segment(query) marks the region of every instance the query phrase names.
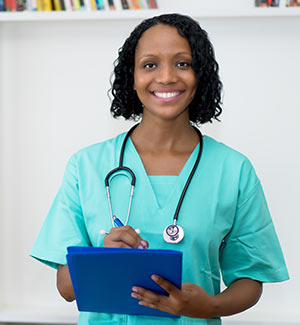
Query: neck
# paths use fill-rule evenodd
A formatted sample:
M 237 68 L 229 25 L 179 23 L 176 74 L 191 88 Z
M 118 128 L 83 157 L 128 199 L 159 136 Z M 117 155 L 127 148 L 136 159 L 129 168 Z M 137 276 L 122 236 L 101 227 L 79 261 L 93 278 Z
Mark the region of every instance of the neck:
M 170 152 L 175 151 L 181 151 L 192 150 L 196 145 L 199 141 L 198 135 L 190 124 L 189 120 L 185 121 L 168 121 L 142 120 L 141 124 L 132 132 L 131 138 L 135 145 L 142 150 L 147 150 L 158 152 L 166 151 Z

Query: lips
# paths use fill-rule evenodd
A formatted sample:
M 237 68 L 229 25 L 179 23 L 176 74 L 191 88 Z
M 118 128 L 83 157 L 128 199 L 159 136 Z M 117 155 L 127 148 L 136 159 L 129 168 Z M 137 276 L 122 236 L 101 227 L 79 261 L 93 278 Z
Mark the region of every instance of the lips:
M 174 99 L 183 93 L 183 91 L 181 90 L 155 90 L 150 93 L 159 99 L 166 100 L 170 100 Z

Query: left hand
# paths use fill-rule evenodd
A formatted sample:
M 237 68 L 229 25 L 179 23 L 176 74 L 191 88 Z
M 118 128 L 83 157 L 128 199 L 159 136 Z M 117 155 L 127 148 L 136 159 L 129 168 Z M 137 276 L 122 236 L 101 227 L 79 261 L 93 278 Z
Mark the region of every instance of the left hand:
M 139 304 L 151 308 L 156 309 L 176 315 L 181 315 L 196 318 L 210 318 L 214 317 L 215 305 L 215 297 L 209 294 L 199 286 L 191 283 L 184 283 L 181 290 L 165 279 L 157 275 L 152 275 L 152 280 L 158 284 L 162 288 L 169 293 L 169 296 L 160 295 L 140 287 L 134 286 L 131 296 L 139 300 Z

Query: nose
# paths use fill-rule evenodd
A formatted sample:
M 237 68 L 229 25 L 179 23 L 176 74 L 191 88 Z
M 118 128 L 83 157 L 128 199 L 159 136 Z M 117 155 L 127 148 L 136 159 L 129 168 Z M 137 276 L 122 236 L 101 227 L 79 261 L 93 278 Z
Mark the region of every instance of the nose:
M 158 69 L 157 74 L 156 81 L 159 83 L 164 84 L 168 84 L 175 83 L 177 80 L 177 75 L 175 67 L 174 67 L 170 65 L 163 65 Z

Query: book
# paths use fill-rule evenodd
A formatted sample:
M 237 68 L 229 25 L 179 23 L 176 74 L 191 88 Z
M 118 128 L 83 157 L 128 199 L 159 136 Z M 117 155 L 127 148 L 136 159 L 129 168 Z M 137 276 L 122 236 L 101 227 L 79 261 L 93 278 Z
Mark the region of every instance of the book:
M 108 6 L 110 10 L 115 10 L 116 8 L 114 2 L 114 0 L 108 0 Z
M 5 11 L 16 11 L 17 9 L 17 5 L 16 0 L 4 0 Z
M 279 7 L 279 2 L 281 1 L 277 0 L 255 0 L 255 6 L 258 7 Z
M 52 1 L 50 0 L 41 0 L 41 11 L 52 11 L 53 9 L 52 5 Z
M 85 10 L 86 9 L 85 5 L 84 0 L 79 0 L 80 8 L 79 10 Z
M 55 11 L 61 11 L 62 9 L 60 0 L 53 0 L 53 7 Z
M 162 295 L 168 295 L 168 293 L 155 283 L 151 278 L 151 274 L 157 274 L 167 279 L 180 289 L 181 288 L 182 268 L 182 252 L 174 250 L 133 249 L 123 248 L 89 247 L 68 247 L 67 261 L 76 299 L 77 306 L 79 311 L 100 312 L 123 314 L 156 316 L 177 318 L 180 317 L 164 312 L 139 305 L 137 300 L 131 297 L 132 286 L 141 286 Z
M 63 0 L 59 0 L 61 9 L 63 11 L 67 10 L 66 9 L 65 5 L 65 1 Z
M 3 11 L 5 11 L 5 4 L 4 0 L 0 0 L 0 12 Z
M 97 10 L 97 5 L 95 0 L 91 0 L 91 9 L 93 10 Z
M 127 1 L 128 0 L 121 0 L 122 9 L 129 9 L 129 7 Z
M 139 4 L 141 9 L 144 9 L 148 7 L 145 7 L 145 5 L 144 0 L 139 0 Z
M 95 0 L 96 6 L 96 10 L 101 10 L 100 1 L 101 0 Z
M 23 0 L 16 0 L 16 10 L 19 11 L 23 11 L 24 9 L 24 4 Z
M 100 10 L 104 10 L 105 9 L 104 2 L 103 0 L 99 0 Z
M 37 4 L 37 11 L 42 11 L 42 0 L 36 0 Z
M 80 0 L 72 0 L 73 4 L 73 10 L 75 11 L 79 11 L 81 9 L 80 4 Z
M 92 7 L 91 0 L 83 0 L 85 9 L 88 11 L 91 11 L 92 9 Z
M 139 0 L 133 0 L 133 3 L 134 9 L 141 9 L 140 5 Z
M 300 1 L 298 0 L 287 0 L 286 2 L 286 6 L 289 7 L 298 7 L 300 5 Z

